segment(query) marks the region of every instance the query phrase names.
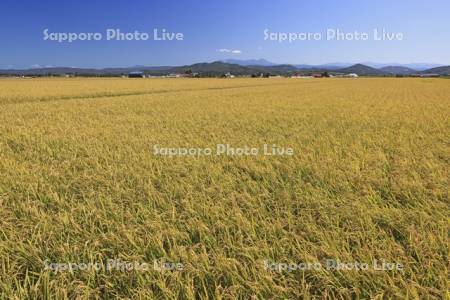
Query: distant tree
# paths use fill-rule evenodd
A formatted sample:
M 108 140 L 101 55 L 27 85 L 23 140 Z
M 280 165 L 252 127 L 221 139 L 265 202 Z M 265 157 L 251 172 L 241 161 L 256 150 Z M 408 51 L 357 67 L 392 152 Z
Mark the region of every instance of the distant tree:
M 330 77 L 329 73 L 326 71 L 322 73 L 322 77 Z

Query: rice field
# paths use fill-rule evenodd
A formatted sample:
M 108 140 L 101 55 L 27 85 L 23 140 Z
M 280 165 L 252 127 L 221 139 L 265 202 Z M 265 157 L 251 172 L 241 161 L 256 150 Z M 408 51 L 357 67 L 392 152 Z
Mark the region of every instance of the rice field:
M 391 299 L 449 299 L 450 161 L 450 81 L 446 79 L 393 78 L 325 79 L 103 79 L 0 79 L 0 299 Z M 165 155 L 154 148 L 177 148 L 212 149 L 212 155 Z M 216 154 L 217 145 L 227 145 L 231 148 L 256 148 L 260 150 L 256 155 Z M 262 145 L 277 149 L 293 149 L 292 155 L 266 155 Z

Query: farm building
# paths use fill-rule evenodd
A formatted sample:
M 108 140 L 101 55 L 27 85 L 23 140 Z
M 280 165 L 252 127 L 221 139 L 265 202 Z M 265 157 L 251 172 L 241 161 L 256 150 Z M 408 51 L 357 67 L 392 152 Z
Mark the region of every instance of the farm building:
M 136 72 L 130 72 L 128 75 L 129 78 L 143 78 L 145 77 L 144 73 L 139 71 L 134 71 Z

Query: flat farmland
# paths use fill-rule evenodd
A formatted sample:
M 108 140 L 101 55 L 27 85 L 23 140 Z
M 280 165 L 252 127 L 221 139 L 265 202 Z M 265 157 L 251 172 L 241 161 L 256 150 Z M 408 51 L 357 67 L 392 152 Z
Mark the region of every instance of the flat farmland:
M 396 78 L 320 79 L 111 79 L 0 79 L 0 298 L 71 298 L 188 299 L 381 298 L 443 299 L 449 296 L 450 80 L 444 79 Z M 259 151 L 249 155 L 238 152 L 248 147 Z M 222 146 L 228 149 L 226 153 L 217 153 Z M 211 148 L 211 155 L 200 151 Z M 183 156 L 183 149 L 191 153 Z

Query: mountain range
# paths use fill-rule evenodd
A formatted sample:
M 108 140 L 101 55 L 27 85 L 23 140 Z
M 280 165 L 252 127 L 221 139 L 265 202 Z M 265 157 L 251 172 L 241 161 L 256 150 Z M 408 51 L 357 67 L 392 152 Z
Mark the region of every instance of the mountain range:
M 412 69 L 416 71 L 421 71 L 432 68 L 444 66 L 440 64 L 424 63 L 410 63 L 406 64 L 388 63 L 362 62 L 361 64 L 377 69 L 394 66 L 395 67 L 404 67 Z M 353 63 L 339 62 L 331 62 L 333 63 L 320 64 L 316 65 L 308 64 L 291 64 L 298 68 L 303 69 L 328 69 L 330 70 L 344 68 L 354 65 Z M 234 64 L 238 64 L 244 66 L 270 66 L 279 65 L 279 64 L 271 62 L 265 59 L 252 59 L 248 60 L 230 59 L 225 59 L 227 60 L 222 60 L 222 62 Z
M 139 66 L 120 68 L 106 68 L 102 69 L 86 68 L 53 67 L 47 68 L 36 68 L 17 70 L 10 69 L 6 70 L 0 70 L 0 75 L 7 76 L 29 76 L 34 75 L 38 76 L 72 74 L 80 76 L 114 76 L 125 75 L 131 72 L 139 71 L 151 75 L 159 76 L 174 73 L 197 73 L 203 76 L 220 76 L 224 74 L 229 73 L 236 75 L 248 75 L 264 73 L 278 75 L 301 74 L 306 74 L 327 72 L 331 74 L 340 73 L 355 73 L 359 75 L 387 76 L 398 75 L 427 74 L 450 75 L 450 66 L 439 66 L 423 70 L 415 69 L 401 65 L 395 65 L 385 66 L 377 68 L 366 64 L 356 64 L 352 65 L 341 63 L 337 63 L 318 65 L 305 65 L 275 64 L 263 59 L 242 61 L 238 60 L 217 61 L 209 63 L 199 63 L 190 65 L 178 66 Z

